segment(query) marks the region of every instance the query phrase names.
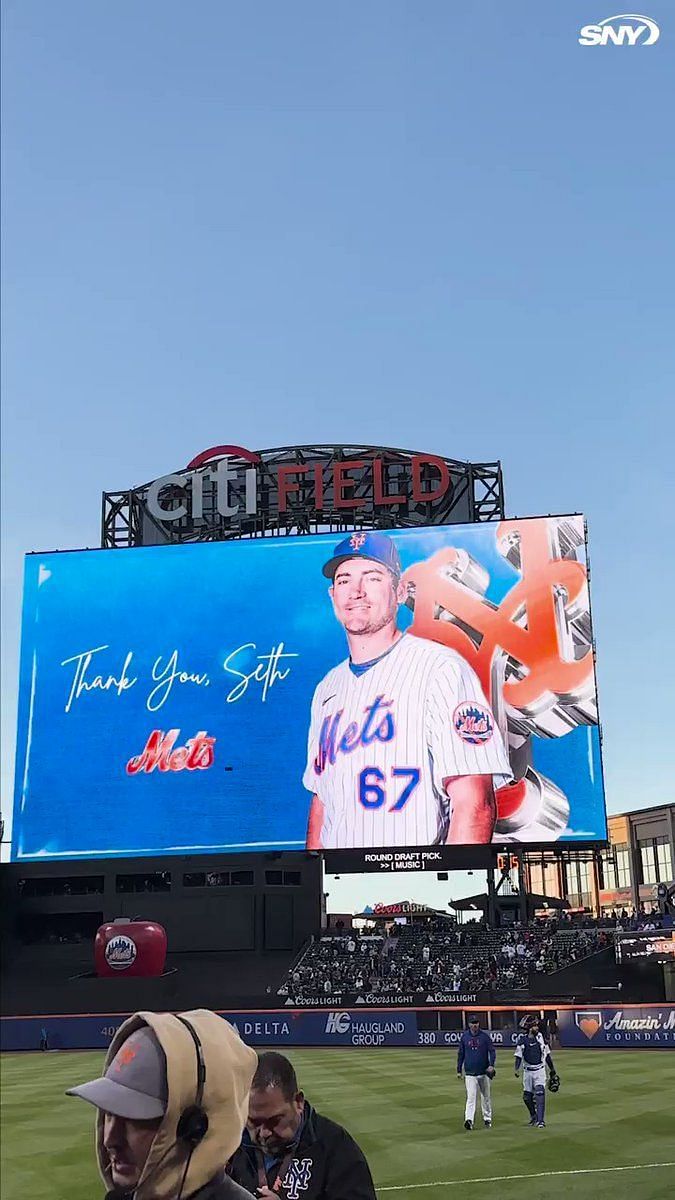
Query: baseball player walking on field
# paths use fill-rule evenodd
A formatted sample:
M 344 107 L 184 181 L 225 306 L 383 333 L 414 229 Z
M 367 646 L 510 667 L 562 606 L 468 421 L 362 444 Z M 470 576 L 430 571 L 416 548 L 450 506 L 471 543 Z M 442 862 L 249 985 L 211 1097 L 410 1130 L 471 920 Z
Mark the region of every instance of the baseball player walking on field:
M 538 1019 L 534 1014 L 527 1022 L 527 1031 L 519 1037 L 515 1052 L 515 1074 L 517 1078 L 522 1065 L 523 1071 L 523 1099 L 530 1115 L 529 1125 L 545 1129 L 546 1073 L 546 1066 L 549 1070 L 548 1087 L 553 1092 L 558 1092 L 560 1085 L 560 1078 L 556 1073 L 549 1047 L 540 1033 Z
M 486 1031 L 481 1031 L 478 1017 L 472 1014 L 469 1018 L 469 1030 L 462 1033 L 459 1045 L 457 1063 L 457 1075 L 461 1080 L 463 1071 L 466 1090 L 466 1099 L 464 1127 L 468 1132 L 473 1128 L 477 1099 L 480 1094 L 482 1116 L 485 1127 L 490 1129 L 492 1122 L 491 1081 L 496 1075 L 495 1065 L 496 1053 L 491 1039 Z
M 501 734 L 475 672 L 456 651 L 429 640 L 402 633 L 397 624 L 398 607 L 406 598 L 399 555 L 393 540 L 384 534 L 359 532 L 341 540 L 322 572 L 332 582 L 329 591 L 335 616 L 345 629 L 350 656 L 327 674 L 315 690 L 311 708 L 307 765 L 302 782 L 312 795 L 307 834 L 308 850 L 488 843 L 492 837 L 495 821 L 494 789 L 512 778 Z

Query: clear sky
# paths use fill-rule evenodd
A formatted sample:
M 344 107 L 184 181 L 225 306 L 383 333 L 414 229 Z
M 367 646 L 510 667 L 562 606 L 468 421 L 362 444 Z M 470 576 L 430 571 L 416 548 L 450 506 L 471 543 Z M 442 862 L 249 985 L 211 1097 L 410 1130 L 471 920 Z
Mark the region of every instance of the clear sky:
M 304 441 L 385 443 L 504 465 L 508 514 L 582 511 L 587 513 L 609 811 L 673 801 L 673 473 L 675 11 L 661 0 L 648 6 L 662 33 L 654 47 L 579 47 L 579 26 L 613 15 L 596 0 L 557 3 L 436 0 L 329 3 L 119 2 L 4 0 L 3 586 L 3 812 L 10 806 L 23 552 L 99 544 L 100 492 L 130 486 L 178 468 L 207 446 L 223 442 L 261 448 Z M 348 881 L 330 887 L 332 907 L 426 892 L 421 880 Z

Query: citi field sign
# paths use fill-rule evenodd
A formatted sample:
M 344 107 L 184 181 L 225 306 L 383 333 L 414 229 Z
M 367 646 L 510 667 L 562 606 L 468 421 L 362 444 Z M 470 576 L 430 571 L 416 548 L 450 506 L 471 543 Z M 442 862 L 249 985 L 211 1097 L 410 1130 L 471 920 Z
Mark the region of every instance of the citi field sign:
M 237 444 L 217 444 L 192 457 L 185 466 L 146 483 L 102 493 L 101 547 L 114 549 L 162 544 L 322 532 L 328 528 L 397 527 L 403 528 L 500 520 L 506 515 L 500 462 L 468 462 L 414 450 L 352 443 L 344 444 L 315 444 L 252 450 Z
M 412 454 L 404 464 L 398 478 L 398 487 L 392 489 L 384 457 L 376 454 L 371 458 L 348 458 L 330 463 L 304 461 L 301 452 L 295 461 L 266 466 L 263 478 L 261 455 L 236 445 L 219 445 L 204 451 L 191 460 L 183 472 L 169 474 L 152 482 L 147 489 L 147 509 L 151 517 L 162 522 L 177 522 L 185 518 L 203 519 L 205 515 L 205 495 L 208 488 L 213 489 L 216 511 L 222 518 L 234 518 L 244 511 L 247 516 L 255 516 L 263 503 L 285 514 L 294 501 L 301 499 L 319 513 L 325 509 L 351 511 L 364 507 L 370 495 L 375 507 L 394 507 L 412 503 L 433 504 L 445 498 L 452 487 L 451 472 L 445 459 L 434 455 Z

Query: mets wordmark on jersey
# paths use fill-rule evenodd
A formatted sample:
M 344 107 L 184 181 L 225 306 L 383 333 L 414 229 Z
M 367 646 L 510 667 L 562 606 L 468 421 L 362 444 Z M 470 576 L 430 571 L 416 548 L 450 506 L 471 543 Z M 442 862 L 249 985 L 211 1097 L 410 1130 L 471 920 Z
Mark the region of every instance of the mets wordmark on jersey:
M 405 633 L 392 648 L 361 674 L 354 674 L 347 659 L 330 671 L 317 687 L 312 702 L 307 764 L 303 779 L 305 787 L 319 797 L 324 807 L 323 849 L 435 845 L 446 839 L 451 807 L 442 782 L 450 777 L 492 774 L 496 788 L 511 780 L 511 771 L 501 735 L 474 670 L 454 650 Z

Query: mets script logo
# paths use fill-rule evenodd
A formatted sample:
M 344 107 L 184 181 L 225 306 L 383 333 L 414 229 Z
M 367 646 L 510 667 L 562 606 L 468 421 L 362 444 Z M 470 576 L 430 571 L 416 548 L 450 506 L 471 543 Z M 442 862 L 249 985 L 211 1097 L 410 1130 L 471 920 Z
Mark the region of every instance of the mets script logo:
M 602 1026 L 602 1020 L 600 1010 L 593 1010 L 591 1011 L 575 1012 L 575 1024 L 586 1037 L 589 1041 L 595 1036 Z
M 364 719 L 361 725 L 351 721 L 343 730 L 340 726 L 343 710 L 330 714 L 324 719 L 319 735 L 318 753 L 314 762 L 314 770 L 317 775 L 323 774 L 328 764 L 334 765 L 339 754 L 350 754 L 358 745 L 367 746 L 374 742 L 389 742 L 395 737 L 395 722 L 391 712 L 384 711 L 392 707 L 394 701 L 386 701 L 383 695 L 376 697 L 373 703 L 364 709 Z
M 653 19 L 639 14 L 619 14 L 605 19 L 594 25 L 587 25 L 581 28 L 578 43 L 583 46 L 612 45 L 647 46 L 655 44 L 660 35 L 660 28 Z
M 116 970 L 123 970 L 133 965 L 137 956 L 137 948 L 135 942 L 129 937 L 125 935 L 117 935 L 105 946 L 105 960 L 110 967 Z
M 473 745 L 485 743 L 492 737 L 494 730 L 494 721 L 491 713 L 488 708 L 475 702 L 464 702 L 457 707 L 453 715 L 453 725 L 456 732 L 463 741 Z
M 350 538 L 350 545 L 353 550 L 359 551 L 366 542 L 366 535 L 362 533 L 354 533 Z
M 311 1177 L 312 1159 L 304 1158 L 300 1160 L 293 1160 L 290 1164 L 282 1185 L 287 1194 L 287 1200 L 299 1200 L 300 1192 L 306 1192 L 309 1188 Z

